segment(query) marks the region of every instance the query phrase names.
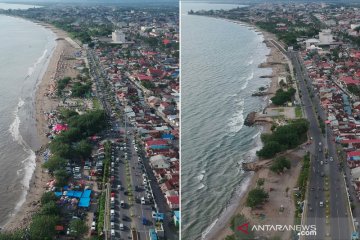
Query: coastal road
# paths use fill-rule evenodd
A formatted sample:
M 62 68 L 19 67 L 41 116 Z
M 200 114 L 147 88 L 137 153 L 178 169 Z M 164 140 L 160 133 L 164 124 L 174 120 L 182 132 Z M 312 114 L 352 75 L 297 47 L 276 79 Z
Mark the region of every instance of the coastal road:
M 165 199 L 153 173 L 148 161 L 145 157 L 141 147 L 138 147 L 138 151 L 134 150 L 137 144 L 135 128 L 131 127 L 130 122 L 124 112 L 124 107 L 115 99 L 115 104 L 118 110 L 122 112 L 123 119 L 118 119 L 112 118 L 112 129 L 116 132 L 125 132 L 125 135 L 128 140 L 126 144 L 127 148 L 128 159 L 121 158 L 122 162 L 117 170 L 120 175 L 115 177 L 124 188 L 119 195 L 121 200 L 125 199 L 125 203 L 131 208 L 126 207 L 125 209 L 118 208 L 117 219 L 118 223 L 122 222 L 128 229 L 135 227 L 139 235 L 140 239 L 149 239 L 149 230 L 156 227 L 152 218 L 152 211 L 165 213 L 165 217 L 163 224 L 165 239 L 179 239 L 178 235 L 171 228 L 172 214 L 167 205 Z M 105 90 L 106 73 L 104 73 L 101 66 L 98 62 L 97 58 L 93 52 L 89 52 L 89 62 L 92 67 L 91 72 L 96 84 L 98 94 L 109 117 L 112 112 L 107 98 L 115 97 L 115 93 L 110 90 Z M 126 178 L 125 167 L 125 160 L 129 164 L 131 185 L 132 185 L 134 195 L 134 200 L 131 204 L 123 193 L 126 188 L 125 182 L 130 180 Z M 151 202 L 148 202 L 144 205 L 135 200 L 135 198 L 147 197 L 148 192 L 152 196 Z M 122 219 L 122 215 L 131 216 L 132 222 L 127 222 Z M 124 231 L 120 233 L 121 238 L 131 233 Z M 146 185 L 143 181 L 144 174 L 149 181 Z M 149 108 L 143 102 L 141 108 Z M 143 216 L 147 221 L 146 225 L 143 224 Z M 124 153 L 119 152 L 121 157 Z
M 350 239 L 352 228 L 348 214 L 349 211 L 348 206 L 346 189 L 338 168 L 338 160 L 336 152 L 336 146 L 333 140 L 331 130 L 326 126 L 325 134 L 323 135 L 317 121 L 319 115 L 323 121 L 326 115 L 321 107 L 318 99 L 300 59 L 296 52 L 288 52 L 288 56 L 291 60 L 296 71 L 296 77 L 301 91 L 302 99 L 307 119 L 309 120 L 310 124 L 309 132 L 311 137 L 313 137 L 313 142 L 311 151 L 312 155 L 311 168 L 308 199 L 308 205 L 306 214 L 306 224 L 315 224 L 317 228 L 317 235 L 308 237 L 305 239 L 336 239 L 341 240 Z M 324 202 L 324 207 L 320 207 L 320 201 Z M 330 204 L 328 211 L 326 205 Z M 331 156 L 334 161 L 329 161 Z M 327 150 L 328 156 L 324 156 Z M 320 141 L 322 147 L 319 146 Z M 329 216 L 328 220 L 325 216 Z M 319 150 L 321 147 L 321 152 Z

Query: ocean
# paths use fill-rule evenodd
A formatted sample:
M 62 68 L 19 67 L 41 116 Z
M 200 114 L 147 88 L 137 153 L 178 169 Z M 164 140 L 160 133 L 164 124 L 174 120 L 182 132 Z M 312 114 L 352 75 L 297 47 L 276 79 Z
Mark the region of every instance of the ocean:
M 256 151 L 261 148 L 260 134 L 262 130 L 258 127 L 250 127 L 244 126 L 244 120 L 247 114 L 252 111 L 260 111 L 265 107 L 268 100 L 262 97 L 254 97 L 250 95 L 259 88 L 270 84 L 270 80 L 259 77 L 271 74 L 271 69 L 258 68 L 258 65 L 266 60 L 266 56 L 270 51 L 263 42 L 263 36 L 245 26 L 219 19 L 187 15 L 188 10 L 231 9 L 239 5 L 202 3 L 196 2 L 181 2 L 181 58 L 182 74 L 181 78 L 182 96 L 182 125 L 181 156 L 182 166 L 181 170 L 182 190 L 182 239 L 206 239 L 227 223 L 238 205 L 239 200 L 250 181 L 251 173 L 241 170 L 241 163 L 245 161 L 252 161 L 255 157 Z
M 35 152 L 40 146 L 36 129 L 35 110 L 35 93 L 42 76 L 45 71 L 51 55 L 56 45 L 55 38 L 55 34 L 41 26 L 23 19 L 0 15 L 0 103 L 0 179 L 0 227 L 4 225 L 20 208 L 25 201 L 28 187 L 35 167 Z M 0 8 L 10 8 L 9 4 L 4 4 L 0 3 Z M 23 6 L 19 5 L 25 10 L 27 5 Z M 18 4 L 13 8 L 19 8 Z

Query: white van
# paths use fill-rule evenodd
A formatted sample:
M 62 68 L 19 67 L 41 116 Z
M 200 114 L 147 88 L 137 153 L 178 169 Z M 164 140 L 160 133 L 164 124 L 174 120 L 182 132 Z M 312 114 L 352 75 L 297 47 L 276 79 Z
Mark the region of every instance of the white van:
M 145 199 L 143 196 L 141 199 L 141 204 L 144 205 L 146 204 Z
M 120 224 L 120 230 L 123 231 L 124 230 L 124 226 L 121 222 Z
M 111 229 L 111 237 L 115 237 L 115 230 L 113 229 Z
M 111 216 L 115 216 L 115 212 L 112 208 L 112 210 L 110 210 L 110 214 Z

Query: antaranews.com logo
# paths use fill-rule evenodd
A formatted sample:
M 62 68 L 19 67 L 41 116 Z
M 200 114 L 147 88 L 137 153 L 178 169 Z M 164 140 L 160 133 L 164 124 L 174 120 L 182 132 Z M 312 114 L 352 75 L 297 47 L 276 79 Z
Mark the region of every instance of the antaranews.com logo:
M 236 229 L 235 234 L 237 238 L 235 239 L 250 240 L 254 239 L 255 236 L 257 232 L 260 235 L 266 235 L 266 232 L 270 232 L 277 231 L 281 232 L 288 231 L 295 232 L 300 236 L 316 236 L 316 225 L 256 225 L 250 226 L 250 224 L 248 223 L 244 223 L 236 227 Z

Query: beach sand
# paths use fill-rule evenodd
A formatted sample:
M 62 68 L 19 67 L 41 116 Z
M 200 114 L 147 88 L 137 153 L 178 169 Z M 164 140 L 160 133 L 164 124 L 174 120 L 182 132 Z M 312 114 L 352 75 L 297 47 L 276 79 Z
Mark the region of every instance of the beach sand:
M 54 32 L 57 37 L 57 44 L 52 55 L 47 68 L 38 87 L 35 100 L 37 129 L 42 146 L 36 153 L 36 167 L 31 180 L 25 203 L 21 207 L 19 211 L 10 219 L 3 229 L 5 231 L 11 231 L 29 226 L 31 220 L 31 216 L 39 210 L 40 206 L 40 200 L 43 193 L 46 189 L 46 184 L 52 177 L 42 168 L 43 158 L 43 153 L 49 141 L 45 134 L 49 131 L 47 120 L 44 113 L 55 109 L 59 104 L 59 99 L 50 97 L 48 95 L 50 89 L 54 86 L 55 80 L 64 75 L 74 77 L 75 72 L 69 64 L 64 64 L 65 58 L 67 54 L 71 54 L 75 50 L 70 43 L 63 39 L 67 37 L 67 33 L 63 31 L 46 24 L 38 23 Z
M 300 160 L 303 153 L 302 150 L 288 151 L 286 154 L 293 154 L 297 161 L 294 161 L 291 170 L 281 176 L 273 173 L 267 168 L 262 168 L 254 173 L 250 181 L 249 187 L 239 200 L 237 209 L 232 216 L 239 214 L 242 214 L 249 220 L 250 224 L 274 224 L 273 219 L 277 219 L 275 224 L 289 224 L 293 222 L 295 209 L 291 191 L 296 185 L 301 166 Z M 267 56 L 266 62 L 258 66 L 272 68 L 271 81 L 269 88 L 267 90 L 268 94 L 266 99 L 270 99 L 280 87 L 278 84 L 278 76 L 287 74 L 285 65 L 288 64 L 291 70 L 291 62 L 274 45 L 269 42 L 270 39 L 277 40 L 276 36 L 270 33 L 266 32 L 244 23 L 243 22 L 231 21 L 241 25 L 245 25 L 255 29 L 256 32 L 261 32 L 264 37 L 264 41 L 270 49 L 270 52 Z M 259 211 L 251 211 L 251 209 L 245 206 L 246 198 L 250 190 L 252 190 L 257 184 L 258 178 L 265 178 L 265 183 L 264 188 L 268 190 L 271 188 L 276 190 L 269 193 L 269 201 L 260 212 L 266 216 L 266 221 L 263 220 L 259 221 Z M 218 232 L 211 232 L 206 237 L 206 239 L 213 240 L 225 239 L 227 235 L 232 235 L 233 232 L 230 228 L 230 222 L 226 223 L 219 223 L 224 225 Z M 260 125 L 262 126 L 262 133 L 270 133 L 271 123 L 265 123 Z M 283 204 L 285 211 L 280 215 L 278 210 L 280 202 Z M 281 239 L 289 239 L 288 233 L 281 233 Z M 278 233 L 269 233 L 274 236 Z M 285 190 L 290 188 L 289 193 Z M 287 183 L 285 184 L 278 184 L 280 183 Z

